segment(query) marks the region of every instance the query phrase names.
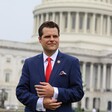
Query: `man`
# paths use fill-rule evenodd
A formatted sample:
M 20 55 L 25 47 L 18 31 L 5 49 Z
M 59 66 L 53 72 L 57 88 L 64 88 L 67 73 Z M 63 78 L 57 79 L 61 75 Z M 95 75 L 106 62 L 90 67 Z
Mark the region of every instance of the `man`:
M 38 31 L 39 35 L 39 41 L 41 44 L 43 48 L 43 53 L 25 60 L 25 62 L 22 70 L 22 74 L 18 85 L 16 89 L 16 94 L 19 101 L 25 105 L 25 112 L 72 112 L 71 102 L 77 102 L 81 100 L 84 94 L 82 84 L 79 61 L 76 57 L 73 57 L 63 53 L 58 50 L 59 44 L 59 40 L 60 32 L 59 28 L 57 24 L 51 21 L 46 21 L 48 22 L 45 22 L 40 26 Z

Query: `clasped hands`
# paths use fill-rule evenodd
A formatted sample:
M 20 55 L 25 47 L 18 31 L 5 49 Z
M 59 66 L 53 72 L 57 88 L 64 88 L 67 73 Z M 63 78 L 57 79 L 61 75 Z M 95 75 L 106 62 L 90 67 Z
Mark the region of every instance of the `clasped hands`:
M 61 106 L 62 102 L 57 102 L 57 100 L 52 98 L 54 93 L 54 89 L 49 83 L 45 82 L 40 82 L 40 85 L 35 85 L 35 88 L 37 92 L 38 97 L 43 98 L 44 98 L 43 101 L 44 108 L 52 110 L 54 110 Z

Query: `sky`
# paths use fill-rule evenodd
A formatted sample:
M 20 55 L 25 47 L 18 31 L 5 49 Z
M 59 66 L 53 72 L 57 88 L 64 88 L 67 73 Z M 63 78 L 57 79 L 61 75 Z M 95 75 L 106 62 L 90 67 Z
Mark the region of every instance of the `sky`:
M 34 24 L 33 15 L 33 11 L 34 7 L 40 4 L 41 4 L 41 0 L 0 0 L 0 40 L 7 40 L 18 41 L 23 42 L 28 40 L 32 37 L 33 31 L 33 22 Z

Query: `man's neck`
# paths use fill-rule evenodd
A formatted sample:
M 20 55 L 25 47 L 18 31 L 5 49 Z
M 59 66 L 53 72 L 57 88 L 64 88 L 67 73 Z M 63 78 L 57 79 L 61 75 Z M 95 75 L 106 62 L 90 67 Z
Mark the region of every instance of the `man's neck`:
M 45 54 L 49 57 L 53 55 L 57 50 L 53 51 L 46 52 L 44 51 Z

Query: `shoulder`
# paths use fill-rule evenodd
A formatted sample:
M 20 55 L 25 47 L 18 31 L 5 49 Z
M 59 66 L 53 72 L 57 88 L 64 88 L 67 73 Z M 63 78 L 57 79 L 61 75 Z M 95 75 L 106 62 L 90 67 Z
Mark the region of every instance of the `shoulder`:
M 68 54 L 62 53 L 63 57 L 63 59 L 66 65 L 67 64 L 69 66 L 73 67 L 74 69 L 74 67 L 79 69 L 80 67 L 80 63 L 79 59 L 75 56 L 70 55 Z
M 68 60 L 74 61 L 72 60 L 76 61 L 74 60 L 79 60 L 76 56 L 70 55 L 65 53 L 59 52 L 63 57 L 64 58 Z
M 39 59 L 42 58 L 42 53 L 40 54 L 38 54 L 34 56 L 26 58 L 25 61 L 26 62 L 31 62 Z

